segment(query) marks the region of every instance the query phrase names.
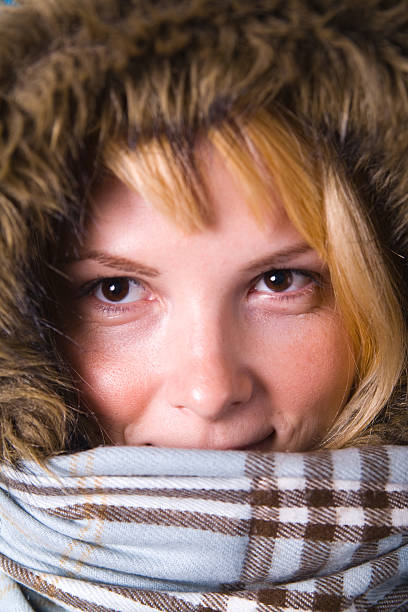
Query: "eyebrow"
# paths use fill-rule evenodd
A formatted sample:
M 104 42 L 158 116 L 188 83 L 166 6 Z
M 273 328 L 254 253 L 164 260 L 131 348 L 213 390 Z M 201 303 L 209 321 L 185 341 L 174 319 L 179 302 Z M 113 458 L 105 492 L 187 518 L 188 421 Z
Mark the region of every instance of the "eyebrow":
M 150 277 L 155 277 L 161 275 L 157 269 L 127 258 L 108 254 L 101 251 L 93 250 L 84 253 L 79 257 L 70 259 L 67 263 L 72 263 L 87 260 L 91 260 L 114 269 L 124 272 L 129 272 Z
M 97 250 L 84 252 L 80 257 L 71 259 L 65 263 L 70 263 L 87 260 L 91 260 L 114 269 L 139 275 L 143 275 L 149 277 L 156 277 L 161 274 L 157 269 L 127 258 L 113 255 Z M 251 261 L 243 270 L 246 273 L 252 273 L 264 268 L 269 268 L 284 264 L 301 255 L 310 253 L 315 251 L 312 247 L 306 243 L 302 242 L 280 250 L 262 258 Z
M 309 244 L 302 242 L 280 250 L 273 253 L 263 258 L 251 261 L 244 269 L 245 272 L 250 273 L 258 270 L 262 268 L 274 267 L 285 264 L 302 255 L 311 253 L 315 251 Z

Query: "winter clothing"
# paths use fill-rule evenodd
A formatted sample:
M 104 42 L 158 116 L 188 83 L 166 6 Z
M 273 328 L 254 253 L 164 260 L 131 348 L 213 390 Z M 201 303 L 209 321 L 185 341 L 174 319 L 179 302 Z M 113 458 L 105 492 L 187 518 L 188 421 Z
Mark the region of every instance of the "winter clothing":
M 283 0 L 234 1 L 188 0 L 153 2 L 106 0 L 66 0 L 60 3 L 49 0 L 26 0 L 13 7 L 3 7 L 0 20 L 0 214 L 2 231 L 0 237 L 0 327 L 2 331 L 0 404 L 2 431 L 0 438 L 3 457 L 46 456 L 67 448 L 81 448 L 81 421 L 63 364 L 58 364 L 52 325 L 49 277 L 65 221 L 77 227 L 101 150 L 109 139 L 120 137 L 132 145 L 164 132 L 174 144 L 189 141 L 228 116 L 249 116 L 259 108 L 280 109 L 293 117 L 319 156 L 330 148 L 344 168 L 370 218 L 399 294 L 403 311 L 407 313 L 408 193 L 407 135 L 408 131 L 407 55 L 408 10 L 405 1 Z M 388 410 L 384 441 L 393 443 L 408 440 L 407 411 Z M 406 391 L 406 380 L 400 382 L 402 397 Z
M 0 566 L 4 574 L 2 587 L 18 582 L 22 588 L 2 588 L 1 610 L 49 610 L 50 600 L 59 606 L 54 610 L 157 610 L 266 612 L 290 609 L 330 611 L 351 610 L 403 610 L 408 601 L 408 527 L 406 518 L 408 499 L 408 455 L 404 447 L 355 448 L 313 453 L 258 453 L 126 447 L 111 447 L 55 458 L 48 463 L 53 473 L 28 463 L 24 473 L 7 467 L 0 476 L 0 501 L 2 509 L 2 533 Z M 24 596 L 29 607 L 18 607 Z
M 328 151 L 350 181 L 369 219 L 399 296 L 404 318 L 408 319 L 408 163 L 408 13 L 406 0 L 221 0 L 23 0 L 0 11 L 0 457 L 9 460 L 47 457 L 86 448 L 89 423 L 81 414 L 68 370 L 58 353 L 54 321 L 53 276 L 65 227 L 81 228 L 88 193 L 107 142 L 120 138 L 131 147 L 164 133 L 176 148 L 191 145 L 210 128 L 232 117 L 248 118 L 261 108 L 290 117 L 319 158 Z M 396 610 L 408 605 L 406 493 L 407 449 L 382 445 L 375 448 L 288 454 L 102 448 L 51 459 L 47 470 L 26 462 L 24 472 L 2 465 L 0 507 L 0 563 L 3 573 L 0 609 L 21 611 L 69 609 L 104 610 L 233 610 Z M 399 380 L 397 395 L 379 417 L 384 444 L 407 443 L 408 412 L 399 399 L 406 397 L 406 379 Z

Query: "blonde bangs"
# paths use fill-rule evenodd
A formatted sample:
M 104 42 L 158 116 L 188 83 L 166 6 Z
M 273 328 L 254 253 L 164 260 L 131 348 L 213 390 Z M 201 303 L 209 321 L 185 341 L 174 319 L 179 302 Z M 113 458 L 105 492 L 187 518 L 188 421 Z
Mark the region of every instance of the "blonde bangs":
M 316 250 L 321 258 L 326 262 L 326 239 L 325 224 L 321 222 L 324 215 L 322 194 L 317 177 L 317 169 L 311 162 L 311 156 L 305 155 L 306 145 L 285 123 L 283 119 L 272 117 L 264 112 L 260 112 L 242 127 L 239 133 L 233 128 L 224 126 L 210 133 L 209 140 L 222 155 L 245 194 L 249 207 L 257 219 L 263 222 L 272 216 L 277 202 L 284 207 L 292 223 L 309 244 Z
M 188 231 L 201 230 L 211 224 L 213 217 L 210 199 L 207 194 L 205 181 L 201 177 L 199 166 L 195 162 L 194 155 L 187 149 L 175 149 L 167 139 L 162 139 L 140 144 L 136 150 L 126 150 L 121 143 L 110 143 L 104 154 L 104 165 L 127 186 L 131 189 L 135 190 L 158 210 L 173 220 L 175 224 Z
M 304 154 L 305 145 L 281 121 L 260 111 L 249 123 L 240 126 L 226 123 L 210 131 L 204 140 L 191 151 L 188 146 L 176 147 L 165 138 L 142 143 L 134 150 L 125 149 L 122 143 L 110 143 L 104 154 L 104 165 L 116 176 L 130 188 L 135 190 L 156 208 L 169 217 L 179 226 L 191 231 L 203 229 L 214 221 L 211 200 L 208 194 L 207 181 L 211 171 L 206 150 L 209 144 L 218 152 L 245 196 L 249 209 L 261 225 L 273 217 L 277 202 L 283 205 L 296 228 L 325 261 L 326 257 L 326 239 L 324 226 L 321 222 L 323 205 L 322 193 L 309 157 Z
M 126 150 L 122 144 L 111 144 L 105 155 L 105 165 L 131 189 L 135 189 L 148 201 L 186 231 L 200 231 L 214 222 L 211 200 L 208 196 L 207 180 L 212 169 L 204 152 L 209 145 L 218 152 L 245 196 L 249 209 L 260 224 L 268 223 L 273 217 L 278 202 L 282 204 L 294 226 L 329 268 L 337 310 L 343 320 L 355 361 L 354 382 L 352 392 L 320 446 L 324 448 L 337 448 L 367 441 L 375 442 L 370 426 L 389 401 L 402 375 L 406 359 L 403 341 L 405 335 L 404 322 L 394 287 L 370 225 L 346 179 L 332 161 L 333 155 L 329 152 L 317 159 L 311 146 L 282 118 L 261 112 L 243 124 L 225 123 L 213 129 L 195 146 L 176 147 L 164 138 L 142 144 L 134 151 Z

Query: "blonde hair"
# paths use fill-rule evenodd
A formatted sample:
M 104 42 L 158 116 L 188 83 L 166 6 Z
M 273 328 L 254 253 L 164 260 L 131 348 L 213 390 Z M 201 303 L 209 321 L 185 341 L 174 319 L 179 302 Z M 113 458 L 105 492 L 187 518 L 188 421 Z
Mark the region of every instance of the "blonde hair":
M 266 223 L 273 212 L 271 193 L 275 193 L 282 202 L 293 225 L 319 255 L 329 268 L 337 308 L 343 319 L 350 341 L 355 361 L 354 383 L 351 393 L 319 447 L 324 448 L 337 448 L 359 443 L 376 442 L 374 422 L 391 397 L 403 374 L 405 363 L 404 322 L 395 287 L 389 274 L 372 226 L 365 214 L 338 161 L 328 149 L 319 158 L 303 136 L 286 119 L 260 111 L 248 121 L 224 123 L 212 129 L 201 140 L 204 146 L 209 143 L 220 153 L 245 192 L 249 208 L 260 223 Z M 200 146 L 181 146 L 164 137 L 140 144 L 136 150 L 129 151 L 120 143 L 110 144 L 105 153 L 105 164 L 120 180 L 137 191 L 178 224 L 189 230 L 201 229 L 212 223 L 212 212 L 205 184 L 206 168 L 196 151 Z

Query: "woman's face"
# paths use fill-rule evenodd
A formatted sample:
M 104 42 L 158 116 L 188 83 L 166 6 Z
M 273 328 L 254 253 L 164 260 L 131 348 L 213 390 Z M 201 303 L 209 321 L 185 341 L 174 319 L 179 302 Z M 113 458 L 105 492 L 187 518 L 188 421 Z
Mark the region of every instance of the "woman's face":
M 61 348 L 76 373 L 85 405 L 97 416 L 100 425 L 113 444 L 216 449 L 307 450 L 320 440 L 347 399 L 353 375 L 353 361 L 342 321 L 335 307 L 328 270 L 290 222 L 279 202 L 273 203 L 274 214 L 265 228 L 258 225 L 249 211 L 241 190 L 219 158 L 214 155 L 209 176 L 209 188 L 216 219 L 212 227 L 187 233 L 117 179 L 106 179 L 94 196 L 94 213 L 78 258 L 69 262 L 65 270 L 73 281 L 64 301 L 63 327 L 67 337 Z

